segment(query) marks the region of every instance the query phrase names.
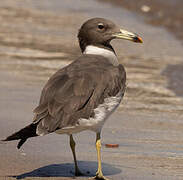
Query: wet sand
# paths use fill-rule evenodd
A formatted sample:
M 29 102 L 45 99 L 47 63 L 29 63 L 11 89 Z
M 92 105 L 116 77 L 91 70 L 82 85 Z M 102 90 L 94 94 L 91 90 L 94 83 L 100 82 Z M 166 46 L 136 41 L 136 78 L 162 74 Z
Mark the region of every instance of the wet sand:
M 127 90 L 125 97 L 118 110 L 107 122 L 104 127 L 102 136 L 103 150 L 102 155 L 104 170 L 104 174 L 111 179 L 134 180 L 155 180 L 159 179 L 164 180 L 177 180 L 183 178 L 182 168 L 183 154 L 182 139 L 183 135 L 182 120 L 183 100 L 173 92 L 169 86 L 167 75 L 163 73 L 168 66 L 175 66 L 181 63 L 183 55 L 181 42 L 180 42 L 164 29 L 145 24 L 143 18 L 124 9 L 119 8 L 106 4 L 94 1 L 86 1 L 78 0 L 74 7 L 69 6 L 77 0 L 69 0 L 65 1 L 53 0 L 54 4 L 47 0 L 41 1 L 37 1 L 29 0 L 25 1 L 11 0 L 5 0 L 0 5 L 0 17 L 1 21 L 0 34 L 0 111 L 0 137 L 2 138 L 28 124 L 31 120 L 33 116 L 32 111 L 39 101 L 40 92 L 48 77 L 60 67 L 64 66 L 70 62 L 80 54 L 76 36 L 79 26 L 87 19 L 91 17 L 97 16 L 109 18 L 125 28 L 139 33 L 144 38 L 144 44 L 140 45 L 124 41 L 116 41 L 112 43 L 116 51 L 120 61 L 126 67 L 128 77 Z M 65 134 L 61 136 L 54 134 L 46 136 L 30 139 L 20 151 L 15 148 L 16 142 L 0 144 L 0 179 L 74 179 L 73 173 L 74 167 L 72 161 L 72 155 L 69 149 L 68 138 Z M 87 176 L 76 179 L 87 179 L 93 176 L 97 167 L 95 145 L 94 147 L 95 135 L 90 132 L 84 132 L 76 135 L 78 160 L 81 168 Z M 120 148 L 112 149 L 105 148 L 105 143 L 118 143 Z

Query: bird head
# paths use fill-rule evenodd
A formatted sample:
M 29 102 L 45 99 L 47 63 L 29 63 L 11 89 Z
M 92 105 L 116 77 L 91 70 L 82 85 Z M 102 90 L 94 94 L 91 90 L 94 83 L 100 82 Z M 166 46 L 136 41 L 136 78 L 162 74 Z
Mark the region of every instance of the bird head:
M 94 19 L 90 19 L 84 23 L 81 27 L 79 31 L 78 36 L 79 41 L 82 52 L 83 52 L 87 45 L 108 46 L 106 47 L 110 46 L 110 41 L 114 39 L 123 39 L 128 40 L 139 43 L 142 43 L 142 38 L 135 33 L 127 31 L 122 28 L 121 28 L 115 24 L 111 21 L 103 18 L 92 18 Z

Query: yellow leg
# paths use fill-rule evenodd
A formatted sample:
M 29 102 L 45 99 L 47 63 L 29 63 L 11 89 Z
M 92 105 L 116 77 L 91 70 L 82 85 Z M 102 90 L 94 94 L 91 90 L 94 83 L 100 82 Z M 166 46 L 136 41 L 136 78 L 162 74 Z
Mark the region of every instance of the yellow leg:
M 75 175 L 78 176 L 82 176 L 83 175 L 79 169 L 77 163 L 76 155 L 75 150 L 75 144 L 76 144 L 74 140 L 72 135 L 70 135 L 70 146 L 73 154 L 75 166 Z
M 109 180 L 103 176 L 101 162 L 101 146 L 100 133 L 97 133 L 96 136 L 96 147 L 97 151 L 98 165 L 98 169 L 96 173 L 96 175 L 94 179 L 99 180 Z

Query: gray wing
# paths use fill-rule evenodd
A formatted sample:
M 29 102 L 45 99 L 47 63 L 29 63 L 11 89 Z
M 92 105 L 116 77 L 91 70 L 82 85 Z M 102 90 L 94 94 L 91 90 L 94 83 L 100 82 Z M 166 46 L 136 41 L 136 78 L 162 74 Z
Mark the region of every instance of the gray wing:
M 91 65 L 90 68 L 76 69 L 72 71 L 69 71 L 66 69 L 61 70 L 54 75 L 48 82 L 44 88 L 41 95 L 40 104 L 34 111 L 35 114 L 34 123 L 38 123 L 37 130 L 38 135 L 42 135 L 50 133 L 68 126 L 73 126 L 78 123 L 78 118 L 88 118 L 94 116 L 94 110 L 99 104 L 103 103 L 104 99 L 107 97 L 116 95 L 120 90 L 124 89 L 125 83 L 126 78 L 124 69 L 120 66 L 118 68 L 111 66 L 112 67 L 100 68 L 95 65 Z

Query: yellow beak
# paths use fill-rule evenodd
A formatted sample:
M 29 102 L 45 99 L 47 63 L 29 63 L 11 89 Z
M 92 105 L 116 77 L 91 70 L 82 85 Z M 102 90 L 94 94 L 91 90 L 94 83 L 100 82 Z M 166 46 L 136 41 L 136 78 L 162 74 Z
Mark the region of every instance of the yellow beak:
M 113 34 L 114 37 L 118 39 L 123 39 L 128 40 L 139 43 L 143 43 L 142 38 L 135 33 L 130 32 L 123 29 L 120 29 L 120 32 Z

